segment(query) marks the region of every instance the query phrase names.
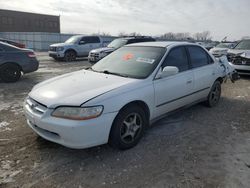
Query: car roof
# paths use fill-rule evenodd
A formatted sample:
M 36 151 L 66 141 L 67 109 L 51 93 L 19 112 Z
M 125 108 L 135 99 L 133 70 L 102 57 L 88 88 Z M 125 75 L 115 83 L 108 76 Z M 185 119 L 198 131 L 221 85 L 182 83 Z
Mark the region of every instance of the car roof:
M 149 36 L 128 36 L 126 37 L 120 37 L 116 39 L 123 39 L 127 40 L 136 39 L 155 39 Z
M 187 42 L 173 41 L 169 42 L 171 41 L 160 41 L 158 42 L 147 42 L 135 43 L 127 45 L 125 46 L 141 46 L 150 47 L 148 46 L 153 47 L 162 47 L 166 48 L 170 46 L 188 45 L 191 45 L 189 44 L 193 45 L 200 46 L 193 43 Z

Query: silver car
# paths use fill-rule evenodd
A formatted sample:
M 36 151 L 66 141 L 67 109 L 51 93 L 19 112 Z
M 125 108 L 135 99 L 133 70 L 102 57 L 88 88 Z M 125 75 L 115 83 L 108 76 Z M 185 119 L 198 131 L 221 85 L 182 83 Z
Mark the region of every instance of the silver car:
M 63 43 L 54 44 L 50 45 L 49 50 L 49 56 L 55 59 L 55 60 L 59 60 L 61 59 L 65 61 L 72 61 L 76 60 L 77 57 L 83 57 L 88 56 L 88 53 L 93 49 L 94 49 L 107 46 L 114 38 L 115 37 L 90 36 L 76 35 L 78 36 L 73 36 L 67 40 Z
M 237 70 L 239 74 L 245 74 L 250 75 L 250 39 L 246 40 L 243 40 L 237 44 L 235 48 L 228 51 L 228 55 L 227 56 L 228 60 L 231 64 L 231 66 L 232 66 Z

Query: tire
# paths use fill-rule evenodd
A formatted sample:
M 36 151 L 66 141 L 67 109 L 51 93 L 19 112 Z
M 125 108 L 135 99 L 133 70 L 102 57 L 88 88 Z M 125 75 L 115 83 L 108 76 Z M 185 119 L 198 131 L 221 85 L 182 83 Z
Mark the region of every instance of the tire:
M 72 50 L 68 51 L 67 50 L 64 57 L 64 61 L 69 62 L 77 60 L 76 59 L 76 52 Z
M 8 83 L 15 82 L 19 80 L 21 76 L 21 71 L 19 67 L 17 65 L 13 64 L 6 64 L 0 67 L 0 77 L 2 80 L 3 81 Z
M 219 102 L 221 95 L 221 85 L 220 81 L 216 80 L 218 81 L 215 81 L 207 98 L 206 104 L 208 107 L 212 107 L 216 106 Z
M 57 62 L 63 60 L 60 58 L 56 58 L 55 56 L 54 60 Z
M 147 126 L 148 122 L 146 115 L 143 109 L 140 107 L 136 105 L 131 105 L 119 112 L 119 113 L 115 119 L 112 126 L 109 138 L 109 144 L 114 148 L 122 150 L 129 149 L 137 145 L 138 141 L 139 142 L 143 135 Z

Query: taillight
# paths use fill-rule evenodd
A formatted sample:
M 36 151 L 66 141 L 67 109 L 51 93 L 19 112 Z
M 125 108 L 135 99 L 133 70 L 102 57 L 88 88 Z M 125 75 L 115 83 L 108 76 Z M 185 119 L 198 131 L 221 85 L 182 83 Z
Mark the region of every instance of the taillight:
M 35 53 L 33 52 L 29 52 L 27 53 L 28 57 L 34 58 L 35 57 L 36 57 Z

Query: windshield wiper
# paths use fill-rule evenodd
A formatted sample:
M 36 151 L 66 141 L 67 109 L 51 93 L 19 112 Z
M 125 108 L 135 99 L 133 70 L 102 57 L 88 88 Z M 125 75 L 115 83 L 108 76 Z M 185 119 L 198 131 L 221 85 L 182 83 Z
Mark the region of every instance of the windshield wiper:
M 90 67 L 86 68 L 86 70 L 90 70 L 94 72 L 103 73 L 102 71 L 97 71 L 92 68 L 93 67 Z
M 127 75 L 119 73 L 111 72 L 107 70 L 105 70 L 101 73 L 108 74 L 115 75 L 123 77 L 130 77 Z

